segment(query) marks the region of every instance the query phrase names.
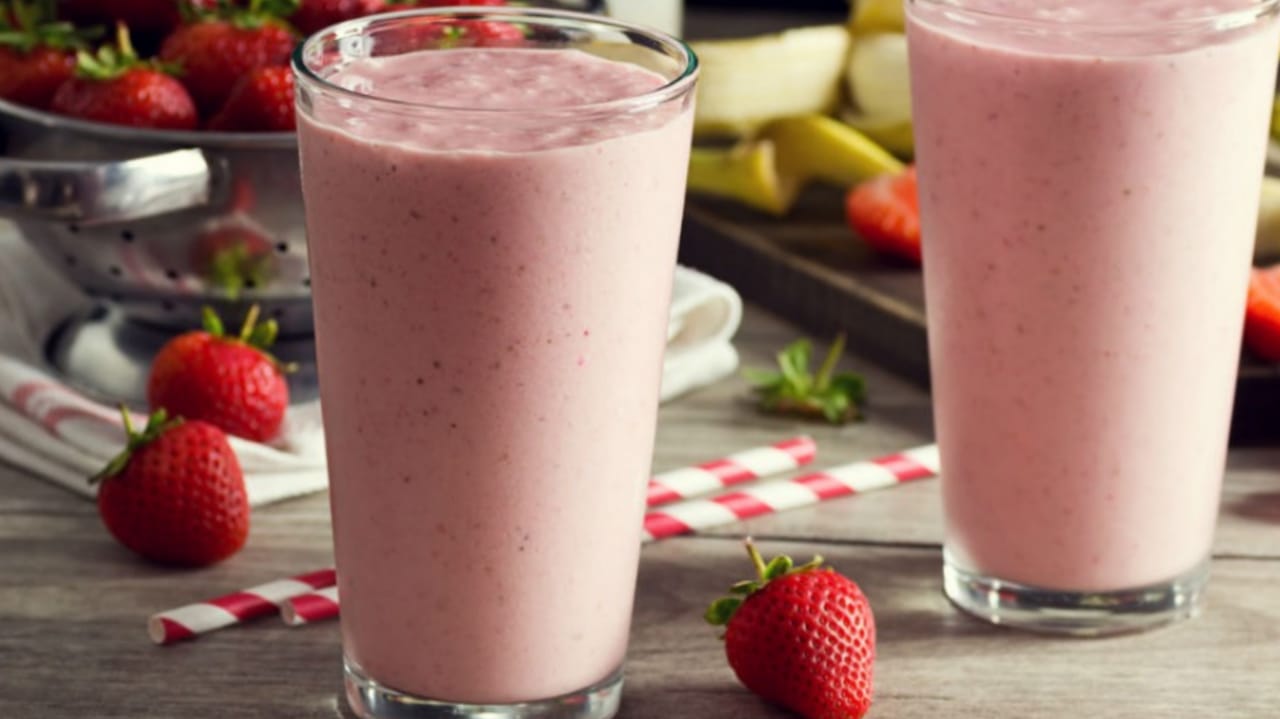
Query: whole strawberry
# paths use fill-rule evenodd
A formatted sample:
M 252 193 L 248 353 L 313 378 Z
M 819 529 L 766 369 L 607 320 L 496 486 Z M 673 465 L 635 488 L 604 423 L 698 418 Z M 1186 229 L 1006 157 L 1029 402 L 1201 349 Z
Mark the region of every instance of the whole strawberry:
M 79 30 L 69 23 L 54 21 L 54 15 L 47 2 L 14 0 L 6 5 L 0 2 L 0 98 L 39 109 L 48 109 L 54 94 L 63 83 L 74 75 L 76 67 L 76 51 L 85 48 L 87 40 L 101 34 L 101 27 Z
M 89 481 L 101 483 L 97 499 L 99 514 L 110 533 L 125 546 L 147 559 L 166 564 L 198 567 L 214 563 L 233 555 L 244 545 L 249 529 L 250 508 L 241 469 L 224 433 L 208 423 L 168 418 L 163 410 L 153 414 L 142 432 L 135 432 L 128 411 L 122 409 L 127 437 L 127 448 Z
M 198 118 L 191 98 L 182 85 L 159 63 L 141 61 L 133 49 L 127 30 L 121 25 L 117 27 L 117 46 L 103 46 L 95 56 L 83 51 L 78 54 L 76 74 L 58 88 L 49 106 L 52 111 L 78 118 L 113 124 L 162 129 L 189 130 L 196 128 Z
M 296 6 L 296 0 L 253 0 L 244 9 L 222 1 L 215 11 L 197 12 L 194 20 L 177 28 L 161 45 L 159 56 L 164 62 L 177 64 L 183 69 L 182 80 L 194 99 L 202 116 L 209 117 L 221 109 L 239 79 L 256 68 L 272 66 L 287 66 L 296 41 L 293 32 L 281 18 L 291 13 Z
M 201 233 L 192 247 L 191 264 L 206 282 L 234 300 L 243 289 L 264 285 L 272 277 L 275 267 L 273 249 L 264 235 L 251 226 L 233 223 L 221 225 Z
M 395 6 L 389 6 L 385 0 L 301 0 L 300 7 L 288 20 L 304 35 L 309 35 L 331 25 L 391 9 L 400 9 Z
M 257 324 L 259 309 L 255 304 L 248 312 L 239 336 L 226 337 L 221 321 L 211 309 L 205 308 L 204 329 L 183 334 L 166 343 L 154 359 L 148 380 L 147 395 L 152 410 L 164 408 L 171 413 L 208 422 L 233 435 L 260 442 L 272 440 L 279 432 L 289 401 L 289 393 L 284 374 L 289 368 L 282 365 L 266 351 L 276 338 L 277 326 L 273 319 Z
M 223 131 L 282 132 L 294 130 L 296 125 L 294 75 L 289 67 L 273 66 L 252 70 L 239 80 L 221 110 L 211 118 L 208 124 L 208 129 Z
M 729 664 L 744 685 L 765 700 L 795 712 L 808 719 L 860 719 L 871 707 L 875 636 L 874 618 L 869 602 L 854 582 L 828 568 L 820 568 L 821 557 L 797 568 L 785 555 L 766 563 L 750 541 L 746 547 L 757 572 L 757 579 L 736 583 L 728 596 L 715 601 L 706 612 L 707 622 L 726 627 L 725 650 Z

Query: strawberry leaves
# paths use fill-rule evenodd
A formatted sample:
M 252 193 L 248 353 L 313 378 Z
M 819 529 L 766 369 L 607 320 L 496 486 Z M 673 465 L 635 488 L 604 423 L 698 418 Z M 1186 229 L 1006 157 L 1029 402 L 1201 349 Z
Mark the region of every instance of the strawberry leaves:
M 748 369 L 743 374 L 752 384 L 761 409 L 768 412 L 822 418 L 833 424 L 840 424 L 861 418 L 861 406 L 866 400 L 865 380 L 856 373 L 836 373 L 835 369 L 845 347 L 845 338 L 843 333 L 836 337 L 816 374 L 811 373 L 812 343 L 807 339 L 800 339 L 788 345 L 776 355 L 779 371 Z
M 60 50 L 79 50 L 85 48 L 87 41 L 102 36 L 102 27 L 78 28 L 70 22 L 55 21 L 56 13 L 52 0 L 14 0 L 8 4 L 0 3 L 0 46 L 13 48 L 21 52 L 28 52 L 39 46 L 45 46 Z
M 130 413 L 125 405 L 121 404 L 119 408 L 122 416 L 127 441 L 125 449 L 111 459 L 103 469 L 89 478 L 91 485 L 119 474 L 125 469 L 135 452 L 142 447 L 154 441 L 166 432 L 183 423 L 182 417 L 170 418 L 162 407 L 149 416 L 147 423 L 141 432 L 135 430 Z
M 238 335 L 233 338 L 228 335 L 223 321 L 212 307 L 205 306 L 202 310 L 202 327 L 209 335 L 242 343 L 258 350 L 265 356 L 283 373 L 287 374 L 297 370 L 297 363 L 283 363 L 268 351 L 278 338 L 279 328 L 275 318 L 259 322 L 260 306 L 254 303 L 247 311 Z
M 713 626 L 725 626 L 748 597 L 764 588 L 768 583 L 784 576 L 811 571 L 819 567 L 823 561 L 822 556 L 816 556 L 810 561 L 797 567 L 791 558 L 785 555 L 780 555 L 766 562 L 751 540 L 747 538 L 745 546 L 757 575 L 755 579 L 739 581 L 731 586 L 728 596 L 719 598 L 712 602 L 704 614 L 704 619 Z

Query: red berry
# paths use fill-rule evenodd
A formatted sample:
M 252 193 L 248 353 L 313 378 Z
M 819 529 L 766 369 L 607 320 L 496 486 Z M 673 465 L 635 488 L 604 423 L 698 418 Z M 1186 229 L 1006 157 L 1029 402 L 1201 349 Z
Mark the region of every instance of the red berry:
M 189 95 L 178 80 L 162 72 L 143 68 L 134 68 L 113 79 L 104 80 L 76 77 L 63 84 L 52 99 L 51 108 L 54 112 L 94 121 L 139 127 L 181 130 L 195 129 L 197 125 L 196 111 Z
M 182 67 L 182 81 L 189 91 L 203 116 L 210 116 L 222 107 L 240 78 L 254 69 L 271 66 L 287 66 L 296 39 L 290 30 L 273 17 L 258 15 L 243 15 L 233 19 L 207 19 L 181 26 L 166 38 L 161 46 L 159 56 L 162 61 Z
M 153 360 L 147 387 L 148 402 L 153 409 L 164 409 L 173 414 L 208 422 L 233 435 L 260 442 L 271 440 L 278 435 L 288 406 L 289 394 L 283 367 L 264 350 L 274 341 L 277 329 L 273 319 L 257 325 L 257 306 L 247 314 L 244 328 L 238 337 L 224 336 L 220 322 L 211 311 L 206 311 L 206 329 L 185 333 L 167 342 Z
M 309 35 L 331 25 L 391 9 L 398 9 L 393 6 L 389 7 L 385 0 L 302 0 L 300 7 L 289 19 L 297 29 L 305 35 Z
M 1253 353 L 1266 360 L 1280 363 L 1280 264 L 1271 267 L 1253 269 L 1249 284 L 1244 333 L 1244 343 Z
M 97 499 L 99 514 L 110 533 L 125 546 L 146 558 L 161 563 L 188 566 L 204 566 L 234 555 L 245 543 L 249 528 L 250 508 L 240 465 L 222 430 L 200 421 L 167 420 L 164 413 L 155 414 L 144 431 L 136 434 L 126 420 L 129 437 L 129 447 L 92 481 L 102 480 Z
M 118 25 L 116 45 L 102 47 L 96 56 L 80 52 L 75 76 L 63 83 L 55 93 L 50 104 L 52 111 L 84 119 L 107 123 L 159 129 L 188 130 L 195 128 L 198 120 L 191 97 L 179 82 L 157 63 L 140 61 L 132 46 L 128 31 L 123 25 Z
M 254 228 L 246 225 L 232 223 L 219 226 L 202 233 L 194 243 L 191 254 L 191 265 L 205 281 L 231 296 L 246 288 L 264 285 L 272 276 L 275 270 L 273 249 L 265 236 Z
M 252 70 L 239 80 L 221 109 L 209 122 L 208 129 L 224 131 L 256 131 L 269 132 L 291 131 L 295 129 L 294 78 L 291 68 L 274 66 Z
M 855 233 L 874 249 L 885 254 L 907 260 L 916 264 L 921 263 L 921 237 L 916 174 L 913 167 L 898 174 L 876 177 L 853 188 L 846 197 L 846 213 L 848 221 Z
M 726 624 L 725 651 L 729 664 L 744 686 L 765 700 L 795 712 L 808 719 L 859 719 L 870 709 L 875 648 L 875 624 L 870 605 L 856 583 L 829 569 L 818 568 L 819 559 L 793 570 L 789 559 L 780 556 L 766 566 L 753 546 L 747 544 L 759 575 L 756 581 L 735 584 L 735 595 L 716 601 L 707 612 L 707 619 L 715 624 Z
M 75 73 L 76 61 L 74 53 L 47 47 L 37 47 L 25 53 L 11 48 L 0 47 L 0 98 L 39 109 L 48 109 L 56 90 Z
M 77 66 L 76 51 L 86 48 L 86 41 L 101 28 L 77 28 L 66 22 L 57 22 L 44 3 L 16 2 L 0 5 L 0 64 L 0 98 L 39 109 L 47 110 L 57 89 L 74 75 Z

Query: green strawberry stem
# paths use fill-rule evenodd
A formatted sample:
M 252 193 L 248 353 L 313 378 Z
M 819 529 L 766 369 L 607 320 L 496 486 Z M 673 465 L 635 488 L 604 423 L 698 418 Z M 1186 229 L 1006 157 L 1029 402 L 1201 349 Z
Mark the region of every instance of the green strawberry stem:
M 139 57 L 132 43 L 128 28 L 123 22 L 117 22 L 116 27 L 116 40 L 114 45 L 106 44 L 100 47 L 95 54 L 82 49 L 77 52 L 77 74 L 82 77 L 102 81 L 113 80 L 136 68 L 145 68 L 172 75 L 178 75 L 181 69 L 175 65 L 161 62 L 156 59 L 144 60 Z
M 89 478 L 89 484 L 93 485 L 103 480 L 117 475 L 125 469 L 135 452 L 142 447 L 154 441 L 166 432 L 183 423 L 182 417 L 169 418 L 166 411 L 162 408 L 150 415 L 147 424 L 141 432 L 136 431 L 130 412 L 124 404 L 119 405 L 126 436 L 126 447 L 111 460 L 103 469 Z
M 247 310 L 238 337 L 228 337 L 225 331 L 225 325 L 214 309 L 208 306 L 202 307 L 202 324 L 205 331 L 215 337 L 245 344 L 256 349 L 269 359 L 281 373 L 287 374 L 297 371 L 299 365 L 294 362 L 283 363 L 268 350 L 275 343 L 279 333 L 278 323 L 273 318 L 260 322 L 261 307 L 255 303 Z
M 284 19 L 296 13 L 301 4 L 301 0 L 252 0 L 244 7 L 231 0 L 217 0 L 212 7 L 203 8 L 188 2 L 181 3 L 180 12 L 186 22 L 216 21 L 224 20 L 241 29 L 255 29 L 270 24 L 288 26 Z
M 256 303 L 251 305 L 244 318 L 239 337 L 240 341 L 248 343 L 253 335 L 258 318 L 260 314 L 260 306 Z
M 778 371 L 768 371 L 751 368 L 744 369 L 744 377 L 753 384 L 761 409 L 768 412 L 797 414 L 810 417 L 820 417 L 834 424 L 840 424 L 861 417 L 860 409 L 866 398 L 865 382 L 861 376 L 851 372 L 837 373 L 836 368 L 845 347 L 845 335 L 837 335 L 816 374 L 811 374 L 810 367 L 813 343 L 806 339 L 799 339 L 786 346 L 776 356 Z
M 101 36 L 103 32 L 101 27 L 78 28 L 71 23 L 56 21 L 56 11 L 55 0 L 38 0 L 32 1 L 14 0 L 8 4 L 0 3 L 0 46 L 13 48 L 25 53 L 39 46 L 45 46 L 60 50 L 79 50 L 87 47 L 87 41 Z
M 225 327 L 220 317 L 212 307 L 204 306 L 202 309 L 202 327 L 206 332 L 215 337 L 225 337 Z
M 735 583 L 730 588 L 729 595 L 713 601 L 704 614 L 704 619 L 714 626 L 725 626 L 747 598 L 762 589 L 772 581 L 788 575 L 816 570 L 824 560 L 819 554 L 803 565 L 795 566 L 792 559 L 785 555 L 780 555 L 767 562 L 756 547 L 751 539 L 747 538 L 744 542 L 746 550 L 756 572 L 756 578 Z
M 846 336 L 844 332 L 839 332 L 836 336 L 823 361 L 815 378 L 814 387 L 815 392 L 823 392 L 830 387 L 835 368 L 844 351 L 846 342 Z

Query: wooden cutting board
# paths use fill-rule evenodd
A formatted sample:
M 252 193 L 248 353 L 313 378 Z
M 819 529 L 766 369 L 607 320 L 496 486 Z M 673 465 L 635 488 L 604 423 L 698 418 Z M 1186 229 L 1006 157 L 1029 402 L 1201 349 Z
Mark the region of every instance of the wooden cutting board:
M 680 261 L 705 271 L 735 286 L 744 298 L 780 314 L 815 333 L 815 339 L 827 339 L 839 331 L 847 332 L 850 350 L 926 387 L 929 382 L 923 289 L 918 268 L 891 265 L 851 238 L 841 214 L 842 193 L 832 188 L 811 188 L 803 194 L 795 209 L 786 218 L 773 218 L 727 201 L 691 196 L 687 205 Z M 1280 366 L 1266 364 L 1246 355 L 1242 358 L 1232 429 L 1233 445 L 1280 442 Z

